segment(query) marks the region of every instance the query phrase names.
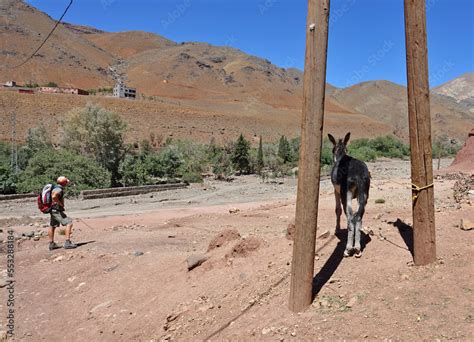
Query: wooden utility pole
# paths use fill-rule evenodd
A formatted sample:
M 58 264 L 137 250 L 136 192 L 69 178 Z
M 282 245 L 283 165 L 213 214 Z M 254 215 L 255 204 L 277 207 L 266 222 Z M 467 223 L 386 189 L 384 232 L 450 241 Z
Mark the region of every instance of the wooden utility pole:
M 308 11 L 306 31 L 306 48 L 304 78 L 303 103 L 301 138 L 295 226 L 289 306 L 292 311 L 298 312 L 307 308 L 312 303 L 312 284 L 314 272 L 314 264 L 318 208 L 320 173 L 320 162 L 322 142 L 324 110 L 325 89 L 329 12 L 330 0 L 308 0 Z
M 425 0 L 405 0 L 405 25 L 408 95 L 409 128 L 411 153 L 411 171 L 413 203 L 412 201 L 413 217 L 414 245 L 414 264 L 419 265 L 426 265 L 436 260 L 434 201 L 432 156 L 430 107 L 428 72 Z

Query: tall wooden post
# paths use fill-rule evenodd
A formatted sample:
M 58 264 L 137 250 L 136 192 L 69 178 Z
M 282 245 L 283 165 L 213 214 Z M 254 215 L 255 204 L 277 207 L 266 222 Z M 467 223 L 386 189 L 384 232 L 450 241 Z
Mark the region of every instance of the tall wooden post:
M 292 311 L 298 312 L 307 308 L 312 303 L 312 283 L 314 272 L 314 264 L 317 222 L 320 174 L 320 162 L 322 142 L 324 110 L 325 89 L 329 12 L 330 0 L 308 0 L 308 6 L 305 66 L 304 74 L 302 124 L 299 167 L 295 226 L 289 306 Z
M 413 204 L 412 202 L 413 216 L 414 244 L 414 264 L 419 265 L 426 265 L 436 260 L 434 201 L 432 156 L 431 131 L 430 106 L 428 72 L 425 0 L 405 0 L 405 20 L 408 98 L 409 128 L 411 155 L 411 168 Z

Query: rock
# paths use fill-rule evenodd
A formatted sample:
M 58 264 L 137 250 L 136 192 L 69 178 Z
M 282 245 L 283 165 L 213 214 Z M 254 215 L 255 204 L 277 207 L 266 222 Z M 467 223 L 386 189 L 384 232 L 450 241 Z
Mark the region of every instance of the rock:
M 109 301 L 104 302 L 97 305 L 92 308 L 89 312 L 92 313 L 97 310 L 101 308 L 106 308 L 110 307 L 111 303 L 113 302 L 109 300 Z
M 358 300 L 357 297 L 352 297 L 346 305 L 347 308 L 351 308 L 356 304 Z
M 185 260 L 187 261 L 187 265 L 188 271 L 190 271 L 195 268 L 199 266 L 205 262 L 209 258 L 205 255 L 201 254 L 195 254 L 190 256 Z
M 59 262 L 63 260 L 64 258 L 65 257 L 61 255 L 59 256 L 54 259 L 53 258 L 53 262 Z
M 465 230 L 466 231 L 474 229 L 474 223 L 466 219 L 461 219 L 460 226 L 459 226 L 461 230 Z
M 141 251 L 136 251 L 132 254 L 135 256 L 141 256 L 145 254 Z
M 39 241 L 41 236 L 35 235 L 33 238 L 34 241 Z
M 229 208 L 229 213 L 232 214 L 234 214 L 240 212 L 240 209 L 236 208 L 231 208 L 230 210 Z

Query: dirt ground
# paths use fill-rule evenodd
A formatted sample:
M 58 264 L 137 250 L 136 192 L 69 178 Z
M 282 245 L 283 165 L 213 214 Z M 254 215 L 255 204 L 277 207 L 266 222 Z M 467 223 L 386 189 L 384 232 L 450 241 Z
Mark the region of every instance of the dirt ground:
M 296 179 L 288 178 L 265 183 L 253 176 L 238 177 L 231 183 L 207 180 L 203 185 L 193 185 L 186 189 L 123 198 L 66 202 L 68 212 L 75 222 L 74 241 L 84 243 L 77 249 L 48 251 L 46 235 L 37 240 L 21 238 L 15 243 L 15 339 L 29 341 L 85 341 L 236 340 L 358 340 L 415 341 L 473 340 L 474 304 L 473 232 L 459 229 L 460 219 L 474 221 L 473 197 L 459 204 L 454 201 L 452 189 L 455 180 L 437 179 L 435 183 L 437 262 L 425 267 L 414 267 L 409 249 L 411 228 L 404 225 L 412 223 L 409 162 L 384 160 L 368 165 L 373 177 L 369 202 L 363 224 L 366 231 L 374 234 L 365 236 L 366 245 L 362 258 L 343 258 L 343 244 L 338 237 L 317 238 L 314 282 L 315 300 L 310 308 L 298 315 L 288 310 L 288 302 L 292 247 L 292 241 L 286 238 L 287 226 L 295 220 Z M 17 235 L 46 230 L 46 215 L 38 215 L 33 200 L 2 203 L 0 209 L 1 239 L 6 240 L 6 230 L 12 227 Z M 318 235 L 335 226 L 334 200 L 329 179 L 321 182 Z M 188 272 L 186 259 L 191 256 L 208 258 L 199 266 Z M 5 248 L 1 248 L 1 270 L 6 268 Z M 6 313 L 5 300 L 1 300 L 0 310 Z M 56 240 L 62 244 L 64 236 L 58 235 Z M 2 287 L 2 299 L 7 291 Z

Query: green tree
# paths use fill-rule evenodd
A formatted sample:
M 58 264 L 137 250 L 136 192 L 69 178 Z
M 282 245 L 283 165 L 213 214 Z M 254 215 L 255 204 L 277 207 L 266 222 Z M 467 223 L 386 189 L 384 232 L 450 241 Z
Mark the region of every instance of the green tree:
M 257 155 L 257 159 L 256 170 L 257 174 L 260 174 L 264 166 L 263 150 L 262 137 L 260 135 L 259 144 Z
M 42 123 L 37 127 L 28 129 L 26 140 L 26 144 L 18 150 L 18 160 L 19 168 L 23 170 L 27 167 L 28 161 L 38 152 L 43 150 L 50 149 L 53 147 L 50 136 L 50 133 Z
M 44 86 L 49 87 L 58 87 L 58 84 L 54 82 L 50 82 L 52 81 L 49 82 Z
M 231 160 L 235 167 L 239 172 L 240 174 L 244 173 L 248 173 L 249 169 L 249 156 L 250 142 L 245 139 L 241 133 L 235 145 Z
M 287 163 L 291 161 L 292 160 L 291 151 L 290 145 L 288 139 L 283 135 L 282 135 L 279 141 L 278 154 L 278 156 L 282 159 L 283 163 Z
M 81 190 L 110 187 L 110 173 L 95 161 L 86 157 L 67 150 L 58 150 L 48 149 L 36 153 L 31 159 L 26 169 L 19 175 L 18 188 L 19 192 L 39 192 L 45 184 L 54 182 L 59 175 L 64 175 L 73 181 L 73 185 L 68 187 L 68 194 L 73 195 L 78 194 Z
M 123 136 L 126 126 L 117 113 L 106 110 L 98 106 L 89 104 L 84 108 L 73 109 L 67 114 L 67 118 L 64 124 L 64 134 L 62 140 L 62 145 L 66 148 L 71 150 L 77 153 L 92 157 L 101 165 L 111 172 L 111 182 L 113 186 L 118 185 L 120 177 L 119 170 L 119 166 L 125 154 Z
M 169 144 L 162 149 L 159 154 L 160 161 L 164 175 L 171 178 L 179 176 L 181 166 L 185 163 L 183 156 L 177 145 Z

